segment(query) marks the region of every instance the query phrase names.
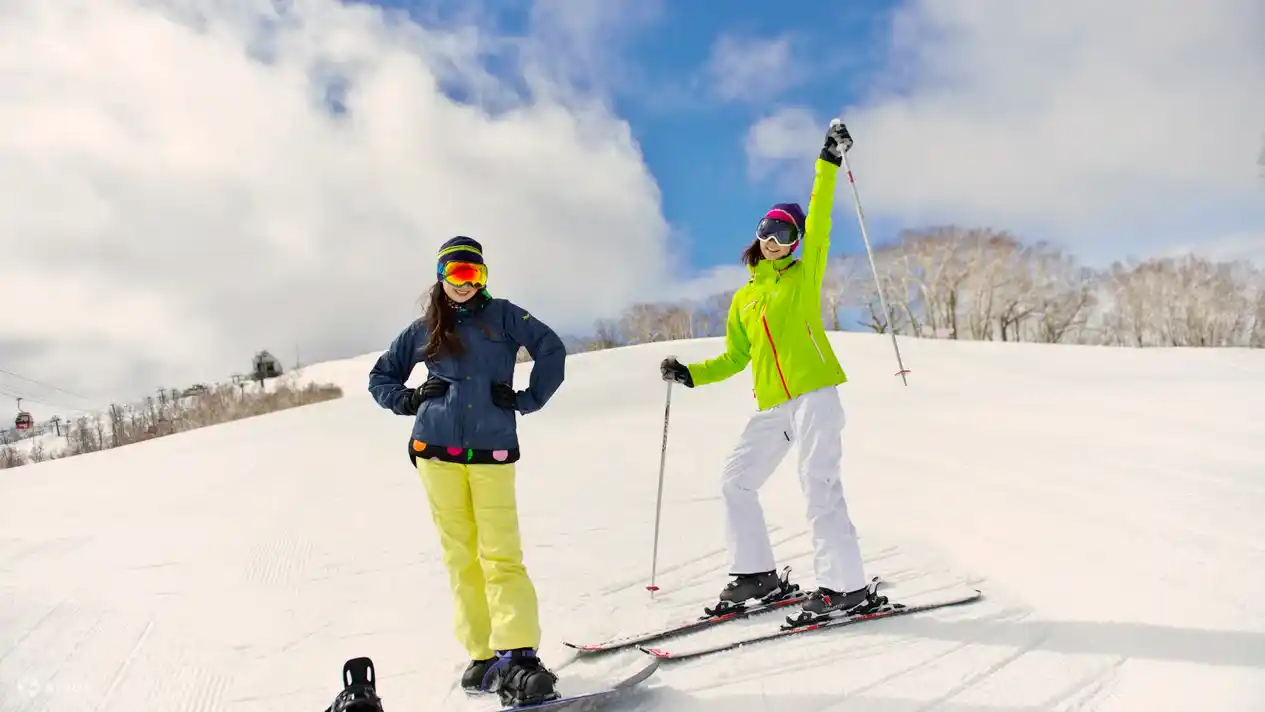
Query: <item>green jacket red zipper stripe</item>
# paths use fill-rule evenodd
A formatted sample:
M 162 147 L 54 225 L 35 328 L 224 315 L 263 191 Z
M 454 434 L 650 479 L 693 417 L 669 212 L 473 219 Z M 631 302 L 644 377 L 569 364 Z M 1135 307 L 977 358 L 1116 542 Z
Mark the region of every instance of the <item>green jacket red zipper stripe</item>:
M 761 314 L 761 319 L 765 332 L 770 344 L 773 354 L 775 365 L 784 390 L 788 398 L 792 397 L 780 364 L 780 360 L 777 351 L 766 317 Z

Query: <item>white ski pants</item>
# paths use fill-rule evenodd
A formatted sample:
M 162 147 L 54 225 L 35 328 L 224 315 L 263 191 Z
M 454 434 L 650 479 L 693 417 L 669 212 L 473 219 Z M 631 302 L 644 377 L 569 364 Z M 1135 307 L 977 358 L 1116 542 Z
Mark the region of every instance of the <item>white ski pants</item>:
M 807 503 L 807 515 L 814 543 L 814 567 L 818 585 L 837 591 L 853 591 L 867 585 L 856 532 L 848 511 L 841 484 L 842 432 L 846 418 L 835 387 L 812 391 L 765 411 L 758 412 L 750 419 L 725 464 L 720 479 L 726 515 L 727 537 L 733 575 L 774 570 L 776 565 L 758 492 L 794 445 L 798 445 L 798 475 Z

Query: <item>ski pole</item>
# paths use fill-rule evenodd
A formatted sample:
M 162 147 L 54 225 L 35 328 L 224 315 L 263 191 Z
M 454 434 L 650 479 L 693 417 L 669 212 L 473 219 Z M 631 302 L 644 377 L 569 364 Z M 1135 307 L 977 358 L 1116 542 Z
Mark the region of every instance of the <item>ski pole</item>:
M 667 385 L 661 450 L 661 454 L 655 515 L 651 574 L 650 583 L 647 587 L 653 598 L 654 592 L 659 590 L 656 584 L 657 561 L 664 480 L 672 387 L 674 381 L 668 381 Z
M 867 254 L 874 278 L 881 307 L 887 320 L 887 328 L 892 341 L 899 369 L 896 375 L 901 376 L 904 385 L 908 385 L 906 375 L 910 371 L 904 367 L 896 338 L 891 311 L 886 302 L 882 283 L 879 277 L 867 231 L 858 191 L 847 157 L 847 149 L 842 149 L 840 153 L 853 195 L 856 212 Z M 850 134 L 839 119 L 833 119 L 832 124 L 838 122 L 843 129 L 844 135 L 850 139 Z

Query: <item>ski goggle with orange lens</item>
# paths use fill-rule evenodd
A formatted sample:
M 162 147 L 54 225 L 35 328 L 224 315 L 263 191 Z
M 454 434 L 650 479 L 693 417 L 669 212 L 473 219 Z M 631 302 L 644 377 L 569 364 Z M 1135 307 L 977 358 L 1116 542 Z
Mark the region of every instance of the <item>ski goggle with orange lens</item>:
M 792 223 L 774 218 L 765 217 L 759 222 L 756 229 L 756 237 L 762 241 L 772 240 L 783 246 L 789 246 L 795 244 L 799 239 L 799 229 Z
M 443 264 L 440 269 L 440 277 L 453 286 L 461 286 L 470 285 L 481 287 L 486 285 L 488 273 L 486 265 L 469 262 L 451 261 Z

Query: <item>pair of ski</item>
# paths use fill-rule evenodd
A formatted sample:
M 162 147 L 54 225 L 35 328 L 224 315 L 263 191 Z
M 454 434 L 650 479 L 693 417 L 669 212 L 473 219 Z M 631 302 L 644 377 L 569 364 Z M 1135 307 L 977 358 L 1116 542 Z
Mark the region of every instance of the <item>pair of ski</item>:
M 642 652 L 660 660 L 679 660 L 696 658 L 737 648 L 745 645 L 779 639 L 814 631 L 837 628 L 857 623 L 969 603 L 978 600 L 983 594 L 979 589 L 965 590 L 961 593 L 935 596 L 916 603 L 894 602 L 876 593 L 882 582 L 880 576 L 874 576 L 869 583 L 872 604 L 860 611 L 852 613 L 830 613 L 819 615 L 802 612 L 797 616 L 788 616 L 785 622 L 777 628 L 756 631 L 729 641 L 678 650 L 646 644 L 696 632 L 729 622 L 769 613 L 804 602 L 809 594 L 789 582 L 789 566 L 782 572 L 780 592 L 750 605 L 708 610 L 701 617 L 640 634 L 620 636 L 596 643 L 564 643 L 582 653 L 608 652 L 635 646 Z

